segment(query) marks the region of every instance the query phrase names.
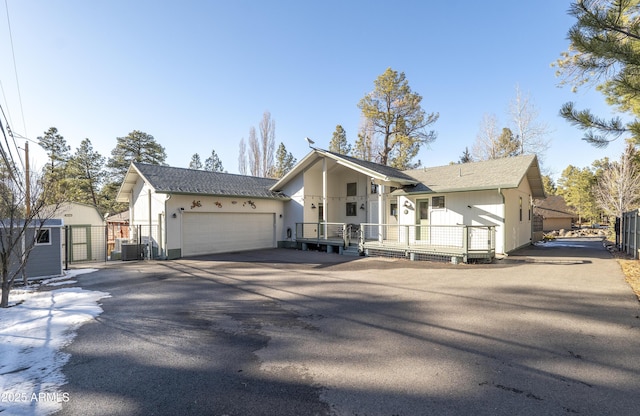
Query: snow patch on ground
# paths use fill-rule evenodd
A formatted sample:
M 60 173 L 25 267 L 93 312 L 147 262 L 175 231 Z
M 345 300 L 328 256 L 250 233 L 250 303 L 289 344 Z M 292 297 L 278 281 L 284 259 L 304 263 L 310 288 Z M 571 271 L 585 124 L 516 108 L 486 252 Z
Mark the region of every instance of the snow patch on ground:
M 84 290 L 77 287 L 54 289 L 48 288 L 77 282 L 70 279 L 78 275 L 95 271 L 97 269 L 71 270 L 65 277 L 48 279 L 37 284 L 15 289 L 9 294 L 12 307 L 0 310 L 0 413 L 10 415 L 49 415 L 61 409 L 62 403 L 69 400 L 69 395 L 60 388 L 67 382 L 61 370 L 63 365 L 69 360 L 70 355 L 59 351 L 74 340 L 78 327 L 93 319 L 102 312 L 99 300 L 110 296 L 109 293 Z

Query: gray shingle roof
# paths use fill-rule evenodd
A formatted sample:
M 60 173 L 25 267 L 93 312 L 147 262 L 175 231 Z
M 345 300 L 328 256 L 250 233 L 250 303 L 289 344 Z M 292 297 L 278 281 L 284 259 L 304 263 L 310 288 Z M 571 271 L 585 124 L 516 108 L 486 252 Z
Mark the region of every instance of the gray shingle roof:
M 408 186 L 403 189 L 406 193 L 431 193 L 454 192 L 480 190 L 517 188 L 524 177 L 528 178 L 534 197 L 545 198 L 544 190 L 540 176 L 539 167 L 535 155 L 520 156 L 463 164 L 457 164 L 404 171 L 404 173 L 418 180 L 421 183 L 414 187 Z
M 236 196 L 272 199 L 289 199 L 281 193 L 268 190 L 277 181 L 274 179 L 223 173 L 139 163 L 133 163 L 134 166 L 150 185 L 154 188 L 156 192 L 178 194 L 194 194 L 220 196 Z
M 571 207 L 567 206 L 566 202 L 562 196 L 556 195 L 552 195 L 544 199 L 536 199 L 534 202 L 534 213 L 542 216 L 545 218 L 574 218 L 578 217 Z
M 415 178 L 402 171 L 399 170 L 392 167 L 373 162 L 363 160 L 353 157 L 329 151 L 323 151 L 332 155 L 339 159 L 345 160 L 351 163 L 380 174 L 381 175 L 392 178 L 405 180 L 413 182 L 415 181 Z

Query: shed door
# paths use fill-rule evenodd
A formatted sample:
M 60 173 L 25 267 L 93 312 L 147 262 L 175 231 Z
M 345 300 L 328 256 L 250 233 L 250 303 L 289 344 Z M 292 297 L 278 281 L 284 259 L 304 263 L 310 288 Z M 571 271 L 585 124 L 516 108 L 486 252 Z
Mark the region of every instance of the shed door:
M 238 213 L 184 213 L 183 218 L 183 256 L 188 256 L 276 247 L 275 232 L 275 213 L 258 213 L 254 214 Z

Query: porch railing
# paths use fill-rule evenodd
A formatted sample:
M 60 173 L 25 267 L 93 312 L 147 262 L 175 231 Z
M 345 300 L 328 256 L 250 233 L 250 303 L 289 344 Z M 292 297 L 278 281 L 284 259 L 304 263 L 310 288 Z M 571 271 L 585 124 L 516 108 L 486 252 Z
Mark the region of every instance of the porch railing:
M 405 250 L 415 252 L 423 252 L 440 253 L 445 255 L 460 256 L 466 259 L 476 257 L 493 257 L 495 253 L 495 226 L 441 225 L 408 225 L 386 224 L 361 224 L 361 245 L 363 249 L 370 248 L 396 250 Z
M 314 223 L 296 223 L 296 240 L 300 241 L 304 241 L 321 244 L 326 243 L 338 244 L 342 243 L 344 246 L 348 246 L 351 242 L 358 243 L 358 231 L 360 226 L 356 224 L 320 222 Z

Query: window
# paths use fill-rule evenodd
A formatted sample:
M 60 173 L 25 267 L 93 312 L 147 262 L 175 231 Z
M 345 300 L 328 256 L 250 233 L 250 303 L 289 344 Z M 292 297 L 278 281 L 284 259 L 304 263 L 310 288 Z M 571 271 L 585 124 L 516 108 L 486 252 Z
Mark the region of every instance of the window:
M 353 182 L 354 183 L 347 183 L 347 196 L 357 196 L 357 183 Z
M 519 199 L 519 220 L 522 221 L 523 219 L 523 201 L 521 196 Z
M 51 243 L 51 230 L 47 228 L 43 228 L 36 231 L 36 245 L 50 245 Z
M 346 205 L 346 216 L 355 216 L 357 215 L 356 210 L 356 203 L 354 202 L 347 202 Z
M 391 202 L 390 205 L 390 215 L 396 217 L 398 216 L 398 206 L 397 202 Z
M 424 220 L 428 219 L 428 217 L 429 205 L 428 200 L 422 200 L 418 201 L 418 212 L 419 218 L 420 220 Z
M 443 208 L 445 208 L 445 196 L 438 196 L 432 198 L 432 205 L 434 209 Z
M 371 185 L 370 193 L 373 195 L 378 193 L 378 185 L 373 183 Z

